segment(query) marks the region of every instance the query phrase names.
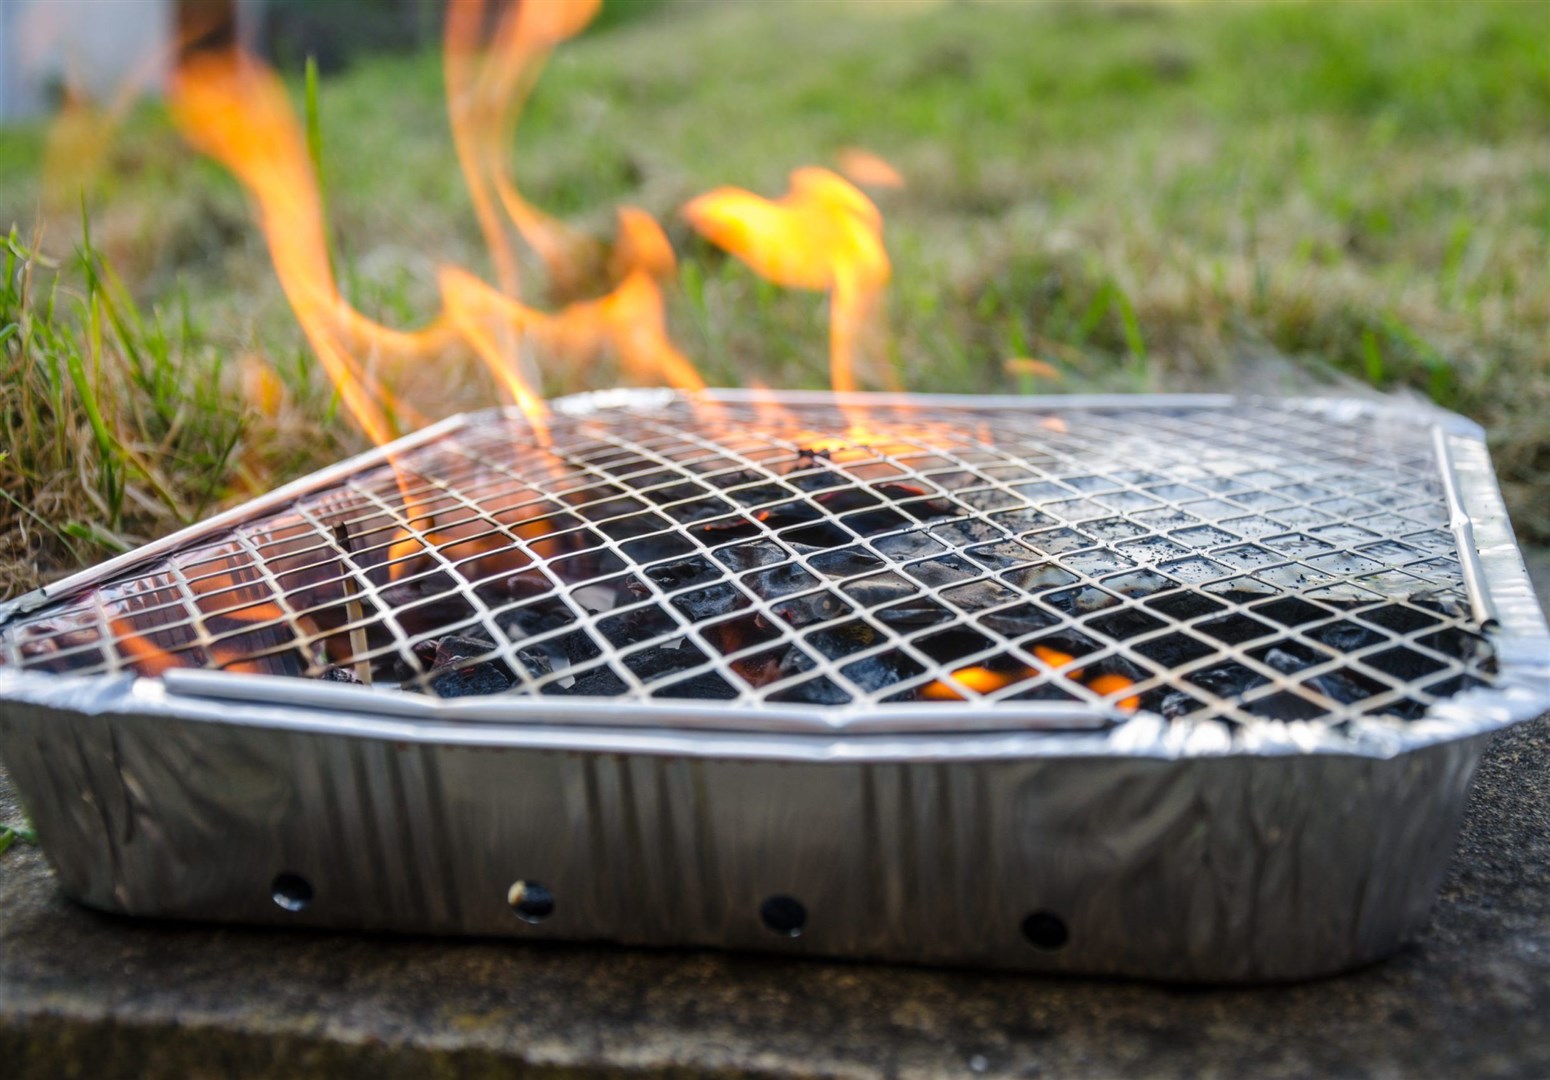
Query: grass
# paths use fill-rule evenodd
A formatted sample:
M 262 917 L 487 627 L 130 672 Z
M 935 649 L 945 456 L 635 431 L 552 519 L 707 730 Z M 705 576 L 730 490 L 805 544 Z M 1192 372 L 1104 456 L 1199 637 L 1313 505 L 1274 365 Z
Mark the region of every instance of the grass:
M 36 832 L 27 823 L 8 823 L 0 825 L 0 855 L 4 854 L 18 840 L 30 845 L 36 845 Z
M 639 204 L 665 220 L 683 262 L 670 313 L 675 336 L 713 382 L 816 386 L 826 381 L 822 298 L 774 289 L 691 238 L 673 213 L 690 196 L 722 182 L 778 193 L 788 170 L 858 143 L 885 155 L 910 179 L 908 190 L 879 197 L 896 272 L 889 300 L 895 359 L 912 388 L 1012 392 L 1108 389 L 1365 387 L 1424 395 L 1486 423 L 1515 520 L 1526 539 L 1550 538 L 1550 132 L 1550 61 L 1544 49 L 1545 3 L 1138 5 L 826 2 L 773 5 L 680 3 L 566 45 L 547 72 L 513 151 L 532 200 L 603 234 L 617 202 Z M 46 142 L 42 129 L 0 131 L 0 220 L 42 240 L 11 238 L 3 306 L 6 423 L 0 516 L 8 591 L 185 521 L 358 445 L 311 368 L 234 182 L 183 149 L 156 105 L 128 116 L 87 193 L 92 246 L 82 251 L 79 192 L 37 180 Z M 435 311 L 435 267 L 446 260 L 489 271 L 447 135 L 437 56 L 374 60 L 321 83 L 315 121 L 340 273 L 358 307 L 406 325 Z M 430 411 L 465 405 L 473 391 L 452 373 L 428 373 L 444 400 L 421 400 Z M 1018 354 L 1050 361 L 1059 379 L 1006 372 L 1002 361 Z M 280 371 L 278 385 L 252 374 L 255 355 Z M 551 391 L 587 381 L 556 367 Z

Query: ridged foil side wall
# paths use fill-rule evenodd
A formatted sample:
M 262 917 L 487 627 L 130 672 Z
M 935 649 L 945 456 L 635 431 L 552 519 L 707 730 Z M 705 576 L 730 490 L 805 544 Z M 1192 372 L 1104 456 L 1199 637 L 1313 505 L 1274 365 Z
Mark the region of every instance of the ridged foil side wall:
M 1448 860 L 1483 735 L 1386 759 L 1326 755 L 1168 759 L 1104 757 L 936 763 L 809 763 L 451 746 L 24 706 L 0 720 L 7 760 L 67 892 L 102 910 L 238 922 L 719 947 L 1200 981 L 1254 981 L 1312 977 L 1385 955 L 1422 926 Z M 516 919 L 506 901 L 513 881 L 538 880 L 554 891 L 555 915 L 537 926 Z M 759 904 L 773 893 L 800 898 L 809 915 L 801 937 L 780 938 L 760 923 Z M 1068 945 L 1040 952 L 1022 937 L 1021 922 L 1033 910 L 1056 913 L 1070 928 Z M 289 915 L 272 902 L 271 881 L 282 871 L 304 875 L 316 891 L 308 910 Z

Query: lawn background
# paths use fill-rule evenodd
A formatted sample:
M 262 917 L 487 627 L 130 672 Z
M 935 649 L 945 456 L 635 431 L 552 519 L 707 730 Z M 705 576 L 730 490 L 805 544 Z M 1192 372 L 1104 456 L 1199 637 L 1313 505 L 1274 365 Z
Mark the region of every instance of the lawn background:
M 777 195 L 789 170 L 859 144 L 884 155 L 909 179 L 906 191 L 878 194 L 895 271 L 888 307 L 901 379 L 913 389 L 1050 393 L 1085 390 L 1372 388 L 1423 395 L 1484 422 L 1520 534 L 1550 541 L 1550 8 L 1546 3 L 1128 4 L 685 2 L 628 6 L 554 57 L 513 147 L 518 175 L 532 201 L 604 236 L 617 203 L 644 206 L 665 222 L 683 261 L 669 300 L 672 333 L 713 384 L 825 385 L 825 310 L 821 296 L 777 290 L 693 239 L 675 212 L 692 195 L 725 182 Z M 49 133 L 43 125 L 0 130 L 0 224 L 15 223 L 1 295 L 0 591 L 14 593 L 330 461 L 360 445 L 306 354 L 235 181 L 182 146 L 158 104 L 144 103 L 116 130 L 94 179 L 40 182 Z M 393 324 L 412 325 L 436 312 L 435 267 L 453 261 L 489 273 L 446 126 L 439 55 L 432 52 L 364 59 L 323 80 L 318 100 L 326 188 L 343 280 L 358 307 Z M 410 373 L 414 395 L 433 415 L 492 399 L 475 367 L 452 359 L 445 370 Z M 549 366 L 551 393 L 608 383 L 613 373 Z M 1045 359 L 1059 378 L 1007 373 L 1013 355 Z M 255 374 L 260 365 L 278 371 L 283 394 Z M 285 69 L 301 108 L 301 71 Z

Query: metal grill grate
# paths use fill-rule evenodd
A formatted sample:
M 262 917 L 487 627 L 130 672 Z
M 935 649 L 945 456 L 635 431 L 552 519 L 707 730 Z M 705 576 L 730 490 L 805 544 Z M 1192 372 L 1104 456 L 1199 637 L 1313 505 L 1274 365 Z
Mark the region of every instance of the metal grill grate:
M 1434 702 L 1491 680 L 1495 662 L 1472 608 L 1450 521 L 1446 474 L 1429 426 L 1351 403 L 1097 402 L 1038 412 L 1019 404 L 896 403 L 868 407 L 864 432 L 846 436 L 856 418 L 801 395 L 762 404 L 735 395 L 695 406 L 676 396 L 635 394 L 610 407 L 576 406 L 555 416 L 551 447 L 539 449 L 522 420 L 494 411 L 464 418 L 291 501 L 55 599 L 0 628 L 5 660 L 25 668 L 83 673 L 201 667 L 315 677 L 449 695 L 498 692 L 640 700 L 689 698 L 860 707 L 899 702 L 1050 701 L 1184 717 L 1352 720 L 1359 716 L 1421 717 Z

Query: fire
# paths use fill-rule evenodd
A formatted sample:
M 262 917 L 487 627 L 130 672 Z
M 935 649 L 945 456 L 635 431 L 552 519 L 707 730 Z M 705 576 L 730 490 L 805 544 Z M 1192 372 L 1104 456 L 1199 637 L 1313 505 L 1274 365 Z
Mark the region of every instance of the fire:
M 398 419 L 421 420 L 390 388 L 406 363 L 440 363 L 459 351 L 479 358 L 503 395 L 526 415 L 539 448 L 549 445 L 544 383 L 609 358 L 634 380 L 660 382 L 697 394 L 705 382 L 669 335 L 662 286 L 675 278 L 677 259 L 659 223 L 643 209 L 620 207 L 611 245 L 577 231 L 528 202 L 515 181 L 511 150 L 520 116 L 553 49 L 582 31 L 597 13 L 601 0 L 523 0 L 498 6 L 479 0 L 450 0 L 443 56 L 448 111 L 457 157 L 493 267 L 493 283 L 458 265 L 438 268 L 441 311 L 417 330 L 386 327 L 353 308 L 342 293 L 332 267 L 324 209 L 305 140 L 278 78 L 256 61 L 238 54 L 197 57 L 183 62 L 172 85 L 173 115 L 188 141 L 235 173 L 252 198 L 280 283 L 310 344 L 361 429 L 380 445 L 398 436 Z M 912 451 L 931 440 L 931 424 L 876 424 L 845 395 L 892 377 L 877 355 L 882 297 L 892 275 L 879 209 L 860 188 L 900 188 L 905 180 L 887 161 L 865 150 L 850 147 L 839 154 L 840 173 L 812 165 L 791 172 L 786 193 L 773 199 L 727 186 L 692 199 L 682 210 L 691 228 L 776 285 L 828 294 L 830 380 L 848 424 L 846 431 L 798 431 L 794 417 L 755 395 L 759 420 L 784 429 L 804 452 L 838 463 Z M 565 540 L 549 535 L 553 508 L 541 501 L 495 515 L 501 530 L 491 533 L 479 522 L 438 525 L 425 479 L 399 475 L 403 517 L 387 548 L 384 574 L 391 587 L 429 567 L 434 547 L 476 580 L 563 553 Z M 926 701 L 962 701 L 1042 676 L 1084 681 L 1071 656 L 1039 645 L 1033 652 L 1046 671 L 1020 666 L 963 666 L 921 689 Z M 119 617 L 109 622 L 127 661 L 154 675 L 180 663 Z M 540 307 L 525 294 L 515 234 L 543 266 L 554 308 Z M 285 612 L 274 603 L 253 603 L 228 611 L 199 613 L 241 626 L 283 620 Z M 1085 681 L 1086 688 L 1128 710 L 1139 706 L 1128 678 L 1107 673 Z M 284 387 L 244 371 L 250 398 L 263 411 L 281 408 Z M 1007 369 L 1025 375 L 1058 376 L 1039 361 L 1019 357 Z M 344 575 L 349 624 L 361 621 L 353 577 Z M 364 630 L 351 629 L 351 653 L 364 652 Z M 561 467 L 540 449 L 537 468 Z M 564 371 L 545 371 L 542 362 L 563 361 Z M 338 541 L 348 560 L 348 535 Z
M 450 119 L 459 161 L 483 233 L 495 263 L 500 290 L 508 296 L 519 295 L 519 276 L 515 256 L 495 204 L 503 208 L 518 232 L 541 259 L 556 291 L 569 294 L 596 260 L 600 245 L 532 206 L 517 190 L 506 152 L 527 99 L 553 48 L 579 33 L 596 16 L 602 0 L 548 0 L 507 4 L 488 45 L 482 31 L 487 15 L 485 0 L 454 0 L 449 4 L 444 53 L 444 69 Z
M 277 77 L 239 56 L 203 56 L 181 66 L 172 97 L 174 118 L 187 140 L 237 174 L 253 198 L 279 280 L 313 350 L 339 390 L 343 402 L 368 436 L 381 445 L 398 435 L 385 404 L 397 415 L 414 415 L 407 405 L 395 402 L 378 378 L 355 359 L 354 347 L 363 341 L 391 352 L 426 353 L 441 345 L 443 329 L 435 324 L 416 334 L 404 334 L 376 325 L 349 307 L 338 290 L 330 263 L 321 203 L 302 137 Z
M 773 201 L 738 188 L 723 187 L 700 196 L 686 205 L 683 212 L 697 232 L 749 265 L 757 274 L 783 286 L 830 293 L 830 364 L 832 389 L 841 394 L 858 390 L 857 365 L 860 340 L 874 319 L 879 295 L 891 276 L 891 265 L 882 242 L 882 216 L 873 203 L 855 186 L 827 169 L 806 166 L 791 173 L 787 194 Z
M 418 331 L 386 328 L 354 310 L 341 293 L 331 267 L 321 200 L 303 137 L 278 79 L 254 60 L 235 54 L 196 57 L 180 66 L 173 88 L 173 115 L 188 140 L 235 173 L 253 198 L 279 280 L 316 355 L 362 430 L 380 445 L 398 436 L 397 417 L 423 422 L 411 405 L 394 397 L 386 383 L 405 361 L 437 360 L 459 346 L 481 359 L 506 398 L 527 415 L 539 443 L 547 442 L 547 413 L 533 351 L 585 365 L 610 354 L 633 376 L 693 391 L 705 385 L 693 366 L 669 340 L 659 280 L 672 276 L 677 264 L 661 227 L 643 209 L 621 208 L 615 244 L 605 261 L 600 243 L 574 233 L 527 203 L 517 190 L 501 147 L 508 141 L 531 87 L 554 45 L 579 32 L 596 13 L 599 0 L 548 0 L 507 6 L 488 45 L 483 40 L 483 0 L 459 0 L 448 8 L 446 75 L 455 141 L 461 165 L 498 274 L 493 287 L 463 268 L 445 265 L 438 273 L 444 311 Z M 536 252 L 562 290 L 576 287 L 594 270 L 614 278 L 612 291 L 548 312 L 519 302 L 517 264 L 497 207 Z
M 973 666 L 959 669 L 951 673 L 950 681 L 933 681 L 921 690 L 921 699 L 931 701 L 960 701 L 965 699 L 964 688 L 978 695 L 988 694 L 1022 680 L 1027 677 L 1027 671 L 998 671 L 987 667 Z
M 854 183 L 863 187 L 901 189 L 906 186 L 903 176 L 887 161 L 873 152 L 857 147 L 846 147 L 839 152 L 837 160 L 840 171 Z

